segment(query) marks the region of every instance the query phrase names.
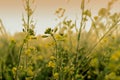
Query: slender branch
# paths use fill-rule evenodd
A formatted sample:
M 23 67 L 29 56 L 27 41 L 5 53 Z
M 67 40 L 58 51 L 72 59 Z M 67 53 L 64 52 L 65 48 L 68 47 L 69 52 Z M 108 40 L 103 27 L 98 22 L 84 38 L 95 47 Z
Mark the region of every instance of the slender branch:
M 27 32 L 29 30 L 30 18 L 30 9 L 29 0 L 27 2 L 27 16 L 28 20 L 27 18 L 27 25 L 28 23 L 27 28 Z
M 18 69 L 20 64 L 22 51 L 25 43 L 23 40 L 23 42 L 20 49 L 18 58 L 18 62 L 16 70 L 15 80 L 18 80 Z
M 77 48 L 76 51 L 77 49 L 77 53 L 79 48 L 81 35 L 83 23 L 83 16 L 84 8 L 83 6 L 81 18 L 80 26 L 78 34 L 77 44 Z M 83 0 L 83 4 L 82 4 L 84 7 L 84 0 Z
M 57 55 L 57 42 L 53 34 L 51 34 L 52 37 L 55 42 L 56 52 Z
M 114 23 L 110 29 L 102 36 L 96 44 L 92 47 L 88 53 L 88 54 L 92 53 L 92 52 L 103 39 L 114 27 L 115 29 L 115 27 L 120 21 L 119 19 L 118 21 Z

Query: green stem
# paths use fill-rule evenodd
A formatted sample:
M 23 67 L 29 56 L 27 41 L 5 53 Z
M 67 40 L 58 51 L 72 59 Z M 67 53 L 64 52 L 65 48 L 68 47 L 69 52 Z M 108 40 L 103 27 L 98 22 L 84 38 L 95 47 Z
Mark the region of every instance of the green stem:
M 82 17 L 80 25 L 81 25 L 79 29 L 78 37 L 77 42 L 77 52 L 79 49 L 80 41 L 82 29 L 83 23 L 82 24 L 83 20 L 83 15 L 82 13 Z
M 28 26 L 27 27 L 27 31 L 29 31 L 29 26 L 30 22 L 29 24 L 30 20 L 30 17 L 29 12 L 30 14 L 30 9 L 29 0 L 27 2 L 27 19 L 28 17 L 27 22 Z
M 21 58 L 22 53 L 24 45 L 26 42 L 25 40 L 28 38 L 28 34 L 27 34 L 22 44 L 20 49 L 18 58 L 18 62 L 16 70 L 15 80 L 18 80 L 18 69 L 20 64 Z
M 17 68 L 15 69 L 17 69 L 16 72 L 15 80 L 18 80 L 18 69 L 20 64 L 22 51 L 25 43 L 23 40 L 23 42 L 20 49 L 19 53 L 18 60 Z
M 84 9 L 84 0 L 83 0 L 81 5 L 83 5 L 81 18 L 80 26 L 78 34 L 77 41 L 76 54 L 76 59 L 75 60 L 76 64 L 75 62 L 76 68 L 78 68 L 77 63 L 78 63 L 78 59 L 79 47 L 80 44 L 81 34 L 83 26 L 83 22 L 84 16 L 83 18 L 84 13 L 83 15 Z
M 77 43 L 77 49 L 76 49 L 78 53 L 80 42 L 82 29 L 83 27 L 83 18 L 84 20 L 83 14 L 84 16 L 83 12 L 84 12 L 85 0 L 82 0 L 81 6 L 82 5 L 83 5 L 82 9 L 82 13 L 81 18 L 80 26 L 78 34 Z
M 52 37 L 55 42 L 55 43 L 56 55 L 57 53 L 57 42 L 53 34 L 51 34 Z

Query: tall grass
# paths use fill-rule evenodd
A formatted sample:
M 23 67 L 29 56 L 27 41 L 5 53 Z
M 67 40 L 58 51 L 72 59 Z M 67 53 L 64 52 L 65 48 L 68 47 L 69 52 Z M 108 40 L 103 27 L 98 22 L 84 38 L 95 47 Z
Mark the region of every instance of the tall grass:
M 64 15 L 64 14 L 66 10 L 61 8 L 59 8 L 56 14 L 58 15 L 59 19 L 64 18 L 54 29 L 50 28 L 46 29 L 45 34 L 37 36 L 35 34 L 34 30 L 35 26 L 33 18 L 34 9 L 32 7 L 34 0 L 25 0 L 23 1 L 25 12 L 25 13 L 22 18 L 23 24 L 23 32 L 14 34 L 14 36 L 12 36 L 8 35 L 4 28 L 4 35 L 2 31 L 1 32 L 3 35 L 0 36 L 0 79 L 3 80 L 120 80 L 120 63 L 119 65 L 120 57 L 120 41 L 119 39 L 120 35 L 119 31 L 120 21 L 120 14 L 118 13 L 110 13 L 111 7 L 115 0 L 111 0 L 108 4 L 108 8 L 101 8 L 99 11 L 97 16 L 92 16 L 91 11 L 85 8 L 86 5 L 84 0 L 81 1 L 81 19 L 79 23 L 80 24 L 79 28 L 77 27 L 76 22 L 71 19 L 67 19 Z M 92 21 L 90 28 L 91 29 L 87 32 L 85 29 L 86 25 L 88 21 Z M 4 37 L 5 34 L 8 37 Z M 74 30 L 75 28 L 76 32 Z

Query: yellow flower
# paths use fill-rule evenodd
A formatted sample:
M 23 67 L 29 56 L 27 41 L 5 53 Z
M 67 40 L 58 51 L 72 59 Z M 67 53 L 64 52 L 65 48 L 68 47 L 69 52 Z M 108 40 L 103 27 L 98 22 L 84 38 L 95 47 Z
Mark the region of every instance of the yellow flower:
M 28 11 L 28 15 L 31 16 L 33 14 L 33 10 L 30 8 L 26 8 L 27 9 L 25 9 L 27 13 Z M 28 4 L 28 3 L 27 2 L 27 4 Z
M 97 67 L 98 66 L 98 62 L 97 58 L 93 58 L 95 59 L 92 59 L 90 63 L 92 65 L 90 66 Z
M 18 68 L 14 67 L 12 69 L 13 74 L 15 74 L 17 69 Z
M 55 35 L 56 40 L 63 41 L 65 41 L 65 37 L 64 36 L 60 36 L 63 35 L 64 31 L 63 33 L 64 30 L 61 30 L 61 34 L 62 35 L 59 34 Z
M 54 73 L 53 75 L 55 79 L 58 79 L 59 75 L 58 73 Z
M 28 37 L 32 40 L 34 39 L 35 40 L 36 39 L 37 41 L 37 37 L 36 37 L 32 35 L 33 36 Z
M 34 74 L 34 72 L 30 69 L 27 70 L 27 75 L 29 76 L 33 76 Z
M 92 76 L 88 75 L 87 78 L 90 79 L 91 77 Z
M 116 61 L 118 61 L 120 57 L 120 52 L 118 50 L 117 52 L 112 54 L 110 59 Z
M 95 16 L 94 19 L 97 20 L 98 18 L 98 16 Z
M 114 54 L 114 55 L 111 56 L 111 60 L 118 61 L 119 59 L 119 57 L 118 56 Z
M 22 70 L 23 68 L 23 66 L 19 66 L 19 69 Z
M 51 60 L 55 60 L 56 58 L 53 56 L 50 57 Z
M 31 67 L 30 65 L 27 69 L 27 75 L 29 76 L 33 76 L 34 74 L 32 65 Z
M 50 67 L 54 68 L 55 67 L 55 63 L 51 61 L 48 63 L 48 67 Z
M 112 72 L 107 75 L 105 77 L 106 80 L 116 80 L 116 76 L 115 72 Z

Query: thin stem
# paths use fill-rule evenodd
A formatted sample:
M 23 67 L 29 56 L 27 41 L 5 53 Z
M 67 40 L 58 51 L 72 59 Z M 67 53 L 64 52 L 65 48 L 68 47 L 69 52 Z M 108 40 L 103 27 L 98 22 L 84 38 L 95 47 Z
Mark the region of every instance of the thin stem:
M 80 26 L 78 34 L 77 45 L 77 53 L 79 49 L 81 34 L 83 25 L 83 16 L 84 8 L 83 6 L 81 18 Z M 83 0 L 83 4 L 81 5 L 84 5 L 84 0 Z
M 92 53 L 92 52 L 96 47 L 103 39 L 114 27 L 118 24 L 120 20 L 118 20 L 118 21 L 114 23 L 110 29 L 102 36 L 96 44 L 92 47 L 88 53 Z
M 96 25 L 96 24 L 92 18 L 91 16 L 90 18 L 93 24 L 93 27 L 90 28 L 90 31 L 91 31 L 94 26 L 94 28 L 97 36 L 99 39 L 98 31 Z M 89 33 L 90 33 L 90 32 L 89 32 Z
M 56 53 L 57 55 L 57 42 L 53 34 L 51 34 L 52 37 L 55 42 Z
M 29 16 L 30 12 L 30 9 L 29 0 L 27 2 L 27 16 L 28 20 L 27 18 L 27 23 L 28 27 L 27 25 L 27 32 L 29 30 L 30 18 L 30 14 Z
M 18 61 L 16 73 L 15 80 L 18 80 L 18 69 L 20 64 L 22 51 L 25 43 L 23 40 L 23 42 L 20 49 L 18 59 Z
M 83 22 L 84 16 L 83 11 L 84 13 L 84 8 L 85 4 L 84 6 L 85 0 L 82 0 L 81 6 L 82 12 L 81 19 L 80 26 L 78 34 L 77 41 L 76 54 L 76 59 L 75 60 L 76 64 L 75 62 L 76 69 L 75 73 L 77 73 L 78 65 L 78 55 L 80 42 L 81 38 L 81 34 L 83 26 Z M 75 75 L 74 78 L 75 80 Z

